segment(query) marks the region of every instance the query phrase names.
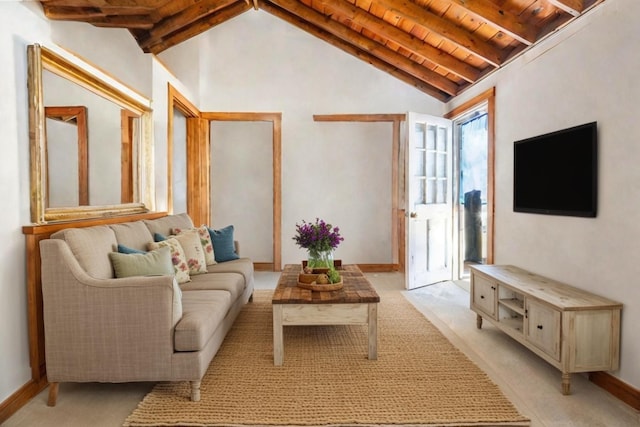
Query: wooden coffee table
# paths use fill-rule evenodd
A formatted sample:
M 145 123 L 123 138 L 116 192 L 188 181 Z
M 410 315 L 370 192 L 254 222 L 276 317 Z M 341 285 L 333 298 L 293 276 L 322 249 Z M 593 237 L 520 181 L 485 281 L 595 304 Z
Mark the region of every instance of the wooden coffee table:
M 287 264 L 284 268 L 272 298 L 273 316 L 274 366 L 282 366 L 284 357 L 283 326 L 296 325 L 368 325 L 368 359 L 373 360 L 377 359 L 377 308 L 380 298 L 373 287 L 356 265 L 343 265 L 339 271 L 343 279 L 344 285 L 342 289 L 335 291 L 325 291 L 319 292 L 301 288 L 297 286 L 298 275 L 301 271 L 301 265 Z

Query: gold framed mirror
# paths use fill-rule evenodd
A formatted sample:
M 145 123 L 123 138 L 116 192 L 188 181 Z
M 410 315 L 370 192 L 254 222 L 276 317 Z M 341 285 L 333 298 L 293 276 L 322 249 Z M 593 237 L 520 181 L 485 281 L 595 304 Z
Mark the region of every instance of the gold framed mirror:
M 31 220 L 35 224 L 148 212 L 153 208 L 153 165 L 151 131 L 152 126 L 150 100 L 100 70 L 59 48 L 53 49 L 36 44 L 27 47 L 29 101 Z M 51 110 L 52 106 L 59 107 L 83 106 L 84 112 L 84 129 L 77 129 L 77 136 L 62 124 L 76 124 L 78 119 L 59 111 L 52 117 Z M 84 132 L 86 140 L 82 146 L 79 132 Z M 56 195 L 57 201 L 52 200 L 52 195 Z

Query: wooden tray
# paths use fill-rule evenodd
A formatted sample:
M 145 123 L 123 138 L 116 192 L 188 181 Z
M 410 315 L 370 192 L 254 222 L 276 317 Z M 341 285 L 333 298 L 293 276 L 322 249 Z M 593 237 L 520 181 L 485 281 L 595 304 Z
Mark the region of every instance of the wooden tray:
M 338 290 L 343 288 L 343 281 L 341 278 L 340 282 L 327 284 L 316 284 L 315 281 L 310 283 L 306 283 L 298 281 L 297 286 L 304 289 L 308 289 L 314 291 L 333 291 Z

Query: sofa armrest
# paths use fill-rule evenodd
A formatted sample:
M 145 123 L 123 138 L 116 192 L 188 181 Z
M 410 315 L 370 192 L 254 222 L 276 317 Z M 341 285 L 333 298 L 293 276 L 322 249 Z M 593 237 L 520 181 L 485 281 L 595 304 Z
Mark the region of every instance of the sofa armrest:
M 176 322 L 174 310 L 179 291 L 172 276 L 148 276 L 113 279 L 95 279 L 88 275 L 81 267 L 64 240 L 48 239 L 40 242 L 44 324 L 47 371 L 49 381 L 100 381 L 111 382 L 155 380 L 166 377 L 171 371 L 171 359 L 173 352 L 173 330 Z

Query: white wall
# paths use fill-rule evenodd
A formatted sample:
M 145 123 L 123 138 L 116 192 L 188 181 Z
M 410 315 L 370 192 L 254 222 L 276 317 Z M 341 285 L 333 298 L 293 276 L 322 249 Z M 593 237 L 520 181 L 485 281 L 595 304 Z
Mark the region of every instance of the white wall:
M 143 54 L 127 30 L 105 30 L 86 24 L 55 22 L 46 19 L 38 2 L 26 1 L 0 1 L 0 94 L 0 115 L 3 119 L 0 127 L 2 154 L 0 161 L 0 199 L 3 207 L 0 211 L 0 239 L 3 243 L 0 248 L 0 333 L 0 402 L 4 401 L 31 380 L 29 360 L 24 236 L 21 227 L 30 223 L 29 155 L 27 73 L 26 47 L 30 44 L 39 43 L 46 46 L 56 43 L 98 66 L 109 74 L 149 97 L 152 92 L 152 56 Z M 166 99 L 166 80 L 164 80 L 164 91 Z
M 306 254 L 292 240 L 296 222 L 303 220 L 312 221 L 318 216 L 340 227 L 344 239 L 335 256 L 353 263 L 391 263 L 391 158 L 392 128 L 390 123 L 325 123 L 313 121 L 313 114 L 358 113 L 404 113 L 409 110 L 438 115 L 443 113 L 443 104 L 348 54 L 263 11 L 251 11 L 220 25 L 192 40 L 189 45 L 181 44 L 159 55 L 190 88 L 199 87 L 200 111 L 247 112 L 282 112 L 282 254 L 284 263 L 298 263 Z M 270 216 L 256 215 L 245 220 L 245 226 L 235 223 L 237 237 L 242 248 L 249 250 L 254 236 L 243 231 L 258 226 L 271 230 Z M 196 80 L 191 68 L 185 70 L 185 64 L 199 64 L 200 73 Z
M 48 37 L 49 27 L 45 19 L 18 2 L 0 2 L 0 61 L 3 65 L 0 69 L 0 115 L 3 119 L 0 125 L 2 155 L 0 159 L 0 198 L 3 207 L 0 211 L 0 239 L 3 243 L 0 247 L 0 326 L 0 403 L 25 384 L 31 377 L 29 361 L 25 264 L 25 247 L 21 227 L 30 221 L 29 178 L 28 100 L 26 81 L 27 72 L 26 45 Z
M 636 331 L 640 320 L 640 287 L 635 283 L 640 274 L 640 264 L 637 256 L 640 252 L 640 123 L 637 104 L 640 97 L 640 86 L 637 82 L 640 60 L 633 47 L 640 43 L 640 29 L 635 18 L 640 12 L 640 3 L 636 0 L 608 1 L 589 14 L 535 48 L 451 103 L 452 108 L 491 86 L 496 86 L 496 165 L 495 262 L 502 264 L 513 264 L 624 303 L 622 315 L 621 368 L 614 374 L 635 387 L 640 387 L 640 342 Z M 599 155 L 599 196 L 598 216 L 594 219 L 513 213 L 513 141 L 592 121 L 598 121 Z

